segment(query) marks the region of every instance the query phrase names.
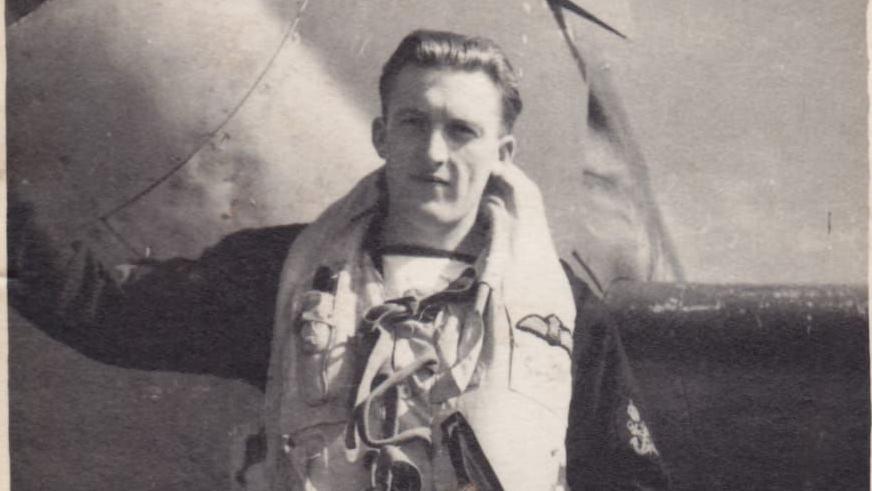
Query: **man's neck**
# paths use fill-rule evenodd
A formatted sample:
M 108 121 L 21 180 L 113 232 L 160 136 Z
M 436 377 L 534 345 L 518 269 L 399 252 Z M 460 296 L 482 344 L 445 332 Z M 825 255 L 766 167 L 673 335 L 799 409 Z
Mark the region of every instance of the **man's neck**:
M 475 215 L 464 217 L 461 221 L 450 224 L 435 224 L 431 222 L 423 222 L 401 214 L 388 213 L 383 223 L 381 243 L 386 246 L 395 245 L 411 245 L 440 250 L 457 252 L 477 256 L 485 246 L 483 235 L 477 228 Z

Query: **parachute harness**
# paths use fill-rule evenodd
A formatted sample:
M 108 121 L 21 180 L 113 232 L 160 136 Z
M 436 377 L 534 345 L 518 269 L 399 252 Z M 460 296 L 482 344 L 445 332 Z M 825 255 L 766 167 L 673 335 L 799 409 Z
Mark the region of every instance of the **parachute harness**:
M 469 268 L 445 290 L 420 300 L 412 296 L 403 297 L 372 308 L 365 314 L 358 336 L 360 359 L 352 415 L 346 433 L 346 445 L 350 450 L 356 447 L 358 439 L 372 449 L 364 460 L 370 472 L 370 489 L 374 491 L 408 490 L 417 491 L 423 487 L 421 473 L 402 447 L 416 441 L 425 444 L 428 452 L 432 451 L 432 430 L 428 424 L 399 431 L 398 401 L 400 384 L 405 384 L 413 394 L 424 395 L 425 399 L 432 402 L 431 389 L 440 386 L 449 386 L 455 389 L 444 393 L 459 395 L 468 386 L 471 376 L 456 377 L 451 367 L 446 367 L 438 343 L 440 331 L 436 326 L 437 317 L 450 304 L 474 303 L 464 322 L 463 331 L 473 330 L 482 325 L 482 313 L 491 290 L 487 284 L 476 281 L 474 269 Z M 405 339 L 414 348 L 415 360 L 403 366 L 395 367 L 394 348 L 396 339 Z M 461 337 L 457 359 L 461 360 L 468 355 L 477 357 L 478 351 L 467 346 L 480 344 L 481 331 L 470 336 L 466 331 Z M 380 399 L 383 410 L 376 418 L 373 414 L 373 404 Z M 373 420 L 380 420 L 382 428 L 374 428 Z M 466 473 L 460 469 L 456 469 L 459 478 Z M 471 318 L 479 321 L 465 322 Z

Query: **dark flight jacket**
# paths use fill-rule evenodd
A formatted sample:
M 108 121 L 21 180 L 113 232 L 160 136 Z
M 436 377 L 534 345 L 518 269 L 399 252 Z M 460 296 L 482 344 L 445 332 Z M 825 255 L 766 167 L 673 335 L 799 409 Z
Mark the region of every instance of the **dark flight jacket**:
M 265 386 L 279 278 L 290 245 L 305 225 L 293 225 L 240 231 L 226 237 L 195 260 L 181 259 L 141 262 L 124 278 L 105 267 L 82 241 L 69 248 L 57 248 L 33 225 L 26 210 L 10 209 L 8 227 L 10 305 L 55 339 L 98 361 L 128 368 L 198 373 L 245 381 L 263 390 Z M 567 480 L 572 490 L 644 490 L 669 488 L 665 471 L 643 421 L 644 407 L 617 330 L 600 299 L 566 268 L 578 308 L 573 355 L 575 369 L 567 439 Z

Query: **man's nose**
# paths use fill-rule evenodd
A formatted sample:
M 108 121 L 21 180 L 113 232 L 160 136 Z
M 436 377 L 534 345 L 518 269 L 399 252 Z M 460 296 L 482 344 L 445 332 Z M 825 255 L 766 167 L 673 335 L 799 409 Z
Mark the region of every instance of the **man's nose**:
M 446 162 L 448 158 L 448 143 L 445 137 L 444 132 L 440 129 L 434 129 L 430 135 L 427 144 L 427 156 L 431 163 L 438 165 Z

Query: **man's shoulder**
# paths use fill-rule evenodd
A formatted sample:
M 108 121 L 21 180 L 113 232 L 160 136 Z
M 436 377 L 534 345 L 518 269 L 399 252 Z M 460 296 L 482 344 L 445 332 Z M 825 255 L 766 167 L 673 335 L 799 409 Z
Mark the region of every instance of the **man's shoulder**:
M 575 330 L 583 339 L 592 336 L 597 338 L 613 336 L 617 328 L 613 318 L 603 298 L 583 279 L 572 270 L 568 263 L 561 261 L 572 291 L 577 312 Z M 589 338 L 586 342 L 592 342 Z
M 249 269 L 256 270 L 280 268 L 284 261 L 291 245 L 307 224 L 291 224 L 285 225 L 244 229 L 232 233 L 226 236 L 213 246 L 205 250 L 200 259 L 202 264 L 225 264 L 232 265 L 233 269 Z
M 581 309 L 582 306 L 589 304 L 596 304 L 601 303 L 600 299 L 588 283 L 578 275 L 566 261 L 562 260 L 560 262 L 569 283 L 577 309 Z
M 227 235 L 216 244 L 204 251 L 200 260 L 209 263 L 232 263 L 235 269 L 268 271 L 281 268 L 292 244 L 308 224 L 293 224 L 243 229 Z M 567 262 L 560 261 L 569 282 L 578 312 L 585 311 L 585 319 L 589 320 L 607 315 L 605 305 L 588 283 L 573 271 Z
M 307 224 L 289 224 L 276 226 L 243 229 L 232 233 L 226 236 L 215 246 L 206 252 L 220 249 L 244 251 L 261 250 L 268 250 L 283 248 L 285 253 L 291 244 Z

